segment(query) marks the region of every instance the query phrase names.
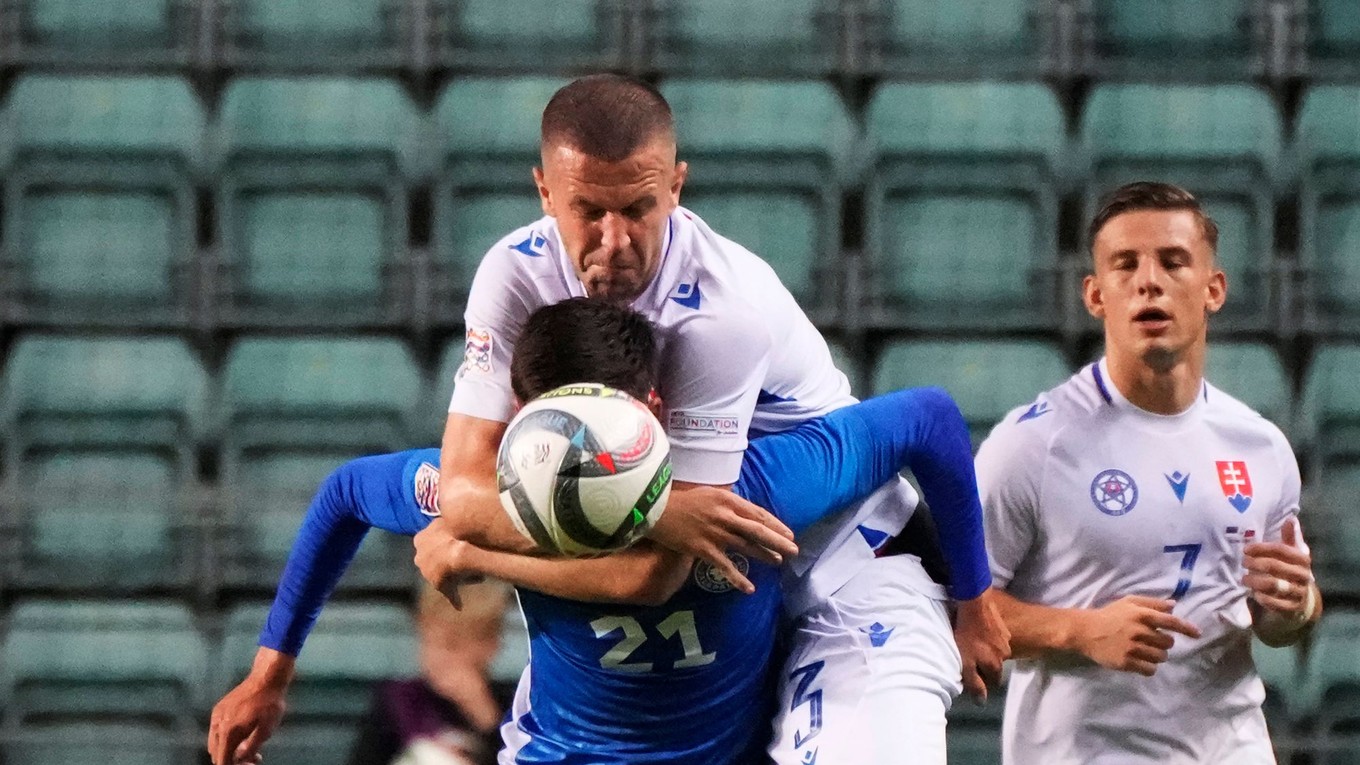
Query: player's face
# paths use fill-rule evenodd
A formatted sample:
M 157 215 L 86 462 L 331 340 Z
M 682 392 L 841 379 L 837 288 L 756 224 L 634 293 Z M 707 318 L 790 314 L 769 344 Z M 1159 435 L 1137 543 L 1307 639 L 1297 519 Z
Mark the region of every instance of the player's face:
M 544 147 L 542 168 L 534 170 L 544 212 L 556 219 L 565 247 L 589 296 L 628 304 L 641 295 L 655 275 L 661 259 L 668 217 L 678 204 L 687 166 L 676 162 L 674 140 L 659 137 L 620 162 L 605 161 L 566 146 Z
M 1183 358 L 1190 349 L 1202 347 L 1206 340 L 1208 315 L 1221 309 L 1226 295 L 1226 278 L 1216 265 L 1213 252 L 1202 233 L 1196 215 L 1192 212 L 1148 210 L 1123 213 L 1113 218 L 1098 233 L 1093 246 L 1094 274 L 1085 279 L 1084 296 L 1089 312 L 1105 324 L 1107 353 L 1129 354 L 1156 369 L 1166 369 Z

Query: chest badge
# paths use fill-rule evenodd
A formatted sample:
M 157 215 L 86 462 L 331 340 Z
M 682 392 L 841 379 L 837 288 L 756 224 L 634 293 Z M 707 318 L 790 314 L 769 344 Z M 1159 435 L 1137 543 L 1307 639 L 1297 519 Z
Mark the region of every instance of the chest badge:
M 1121 516 L 1131 511 L 1136 505 L 1138 498 L 1138 488 L 1131 476 L 1122 470 L 1108 469 L 1098 473 L 1092 482 L 1090 489 L 1091 500 L 1099 511 L 1107 515 L 1114 516 Z
M 1183 504 L 1185 495 L 1188 487 L 1189 474 L 1182 474 L 1179 470 L 1173 473 L 1165 476 L 1173 492 L 1179 501 Z
M 707 592 L 718 594 L 732 590 L 733 586 L 731 582 L 723 573 L 706 561 L 700 560 L 694 565 L 693 574 L 695 584 Z M 749 574 L 749 563 L 746 557 L 738 553 L 727 552 L 727 556 L 744 576 Z
M 1252 485 L 1246 463 L 1242 461 L 1216 461 L 1217 472 L 1221 488 L 1225 497 L 1237 512 L 1244 514 L 1251 505 L 1253 494 Z

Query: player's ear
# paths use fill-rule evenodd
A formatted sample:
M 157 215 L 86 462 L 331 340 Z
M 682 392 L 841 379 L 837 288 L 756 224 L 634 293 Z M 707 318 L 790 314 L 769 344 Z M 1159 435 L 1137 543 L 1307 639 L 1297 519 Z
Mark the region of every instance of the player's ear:
M 1094 274 L 1083 277 L 1083 301 L 1090 315 L 1097 319 L 1103 319 L 1105 315 L 1105 307 L 1103 303 L 1103 295 L 1096 277 Z
M 687 162 L 682 161 L 678 161 L 675 167 L 674 174 L 670 190 L 671 200 L 672 207 L 680 204 L 681 192 L 683 186 L 687 178 L 688 167 Z
M 536 187 L 540 196 L 541 206 L 545 215 L 556 217 L 553 207 L 552 197 L 548 186 L 545 179 L 545 174 L 543 168 L 537 166 L 533 168 L 533 176 Z
M 664 404 L 658 392 L 654 388 L 649 391 L 645 402 L 647 407 L 659 421 L 662 421 L 664 426 L 663 412 Z
M 1211 314 L 1218 312 L 1225 303 L 1227 290 L 1226 274 L 1222 271 L 1215 268 L 1206 289 L 1206 310 Z

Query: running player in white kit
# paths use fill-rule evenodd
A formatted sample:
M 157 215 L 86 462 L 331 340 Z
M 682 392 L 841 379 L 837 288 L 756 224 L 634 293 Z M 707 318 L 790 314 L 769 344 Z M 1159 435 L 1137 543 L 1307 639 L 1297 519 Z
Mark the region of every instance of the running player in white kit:
M 1083 284 L 1086 308 L 1104 324 L 1106 356 L 1031 403 L 1010 413 L 984 443 L 976 461 L 994 577 L 1017 661 L 1010 678 L 1003 730 L 1003 760 L 1007 765 L 1178 764 L 1252 765 L 1275 762 L 1261 707 L 1264 693 L 1249 652 L 1253 634 L 1272 646 L 1295 643 L 1321 614 L 1321 600 L 1298 524 L 1300 478 L 1293 452 L 1277 427 L 1203 379 L 1207 318 L 1225 302 L 1226 279 L 1215 263 L 1217 228 L 1187 191 L 1162 183 L 1134 183 L 1112 192 L 1089 228 L 1095 271 Z
M 669 109 L 655 89 L 627 78 L 599 75 L 579 80 L 556 93 L 543 118 L 543 167 L 534 174 L 547 217 L 514 232 L 490 249 L 478 270 L 466 310 L 467 349 L 454 392 L 442 447 L 441 516 L 416 538 L 421 572 L 438 585 L 443 574 L 428 551 L 461 539 L 486 547 L 529 551 L 499 506 L 494 478 L 494 457 L 514 402 L 507 375 L 514 339 L 527 316 L 541 306 L 580 295 L 626 303 L 656 325 L 675 483 L 667 511 L 649 536 L 657 543 L 710 562 L 737 586 L 748 587 L 738 554 L 730 562 L 720 548 L 741 544 L 736 533 L 715 543 L 712 528 L 749 529 L 761 512 L 726 490 L 738 475 L 748 437 L 787 429 L 853 402 L 845 376 L 835 368 L 826 343 L 766 263 L 710 229 L 699 217 L 678 205 L 687 165 L 678 161 Z M 910 486 L 901 481 L 814 534 L 788 568 L 786 593 L 798 608 L 839 601 L 798 633 L 779 699 L 782 719 L 772 751 L 778 761 L 944 762 L 944 713 L 962 680 L 981 696 L 1007 654 L 1006 632 L 994 607 L 979 518 L 936 518 L 959 614 L 952 640 L 943 594 L 911 555 L 876 556 L 902 529 L 917 503 Z M 865 706 L 876 705 L 892 725 L 876 725 Z

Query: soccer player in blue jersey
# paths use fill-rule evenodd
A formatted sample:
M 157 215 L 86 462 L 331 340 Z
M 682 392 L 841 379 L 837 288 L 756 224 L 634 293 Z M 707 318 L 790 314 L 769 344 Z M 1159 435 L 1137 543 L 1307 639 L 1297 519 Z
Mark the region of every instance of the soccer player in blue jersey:
M 466 543 L 437 552 L 450 568 L 446 581 L 482 574 L 516 583 L 531 636 L 531 658 L 513 711 L 503 728 L 504 763 L 736 763 L 760 760 L 768 738 L 769 671 L 780 609 L 779 569 L 757 561 L 744 561 L 756 594 L 744 596 L 713 566 L 645 542 L 604 559 L 548 560 L 485 549 Z M 438 498 L 427 488 L 437 484 L 437 448 L 358 459 L 343 466 L 325 481 L 313 502 L 286 569 L 250 676 L 214 708 L 208 748 L 216 764 L 251 762 L 279 722 L 297 654 L 320 609 L 370 526 L 413 535 L 438 514 Z M 789 432 L 756 439 L 749 447 L 735 491 L 770 509 L 796 531 L 865 496 L 910 465 L 933 502 L 977 507 L 966 426 L 949 397 L 936 389 L 898 392 L 843 409 Z M 656 347 L 649 323 L 636 313 L 600 301 L 576 299 L 538 310 L 526 325 L 511 368 L 516 396 L 525 401 L 561 384 L 589 379 L 617 387 L 641 399 L 653 398 Z

